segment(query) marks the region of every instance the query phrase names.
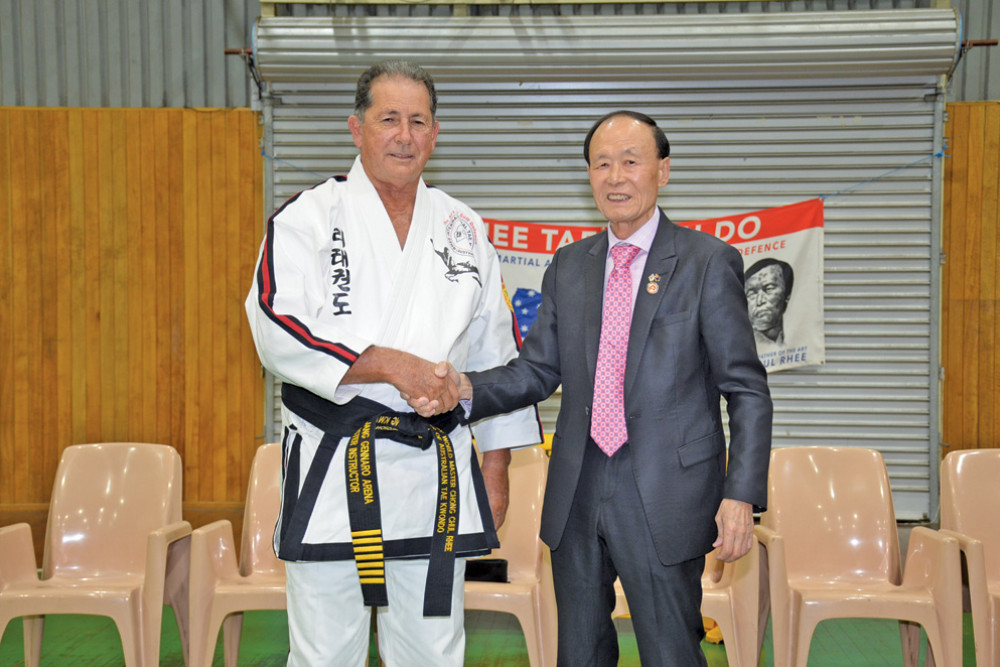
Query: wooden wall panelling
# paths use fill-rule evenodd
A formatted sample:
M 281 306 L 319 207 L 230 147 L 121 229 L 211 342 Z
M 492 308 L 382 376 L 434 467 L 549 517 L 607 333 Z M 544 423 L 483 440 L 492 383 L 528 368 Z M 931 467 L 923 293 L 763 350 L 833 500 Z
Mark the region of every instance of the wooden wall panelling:
M 12 440 L 14 416 L 12 374 L 8 369 L 12 368 L 15 359 L 12 322 L 10 315 L 13 305 L 11 289 L 0 289 L 0 481 L 0 505 L 11 505 L 15 502 L 14 483 L 16 472 Z M 13 215 L 11 198 L 12 182 L 10 147 L 10 114 L 0 113 L 0 220 L 8 221 L 0 225 L 0 280 L 7 280 L 12 276 L 13 226 L 10 221 Z
M 998 377 L 997 328 L 998 231 L 997 226 L 1000 221 L 997 204 L 998 168 L 1000 164 L 1000 105 L 984 105 L 982 153 L 983 157 L 980 172 L 981 193 L 978 199 L 982 210 L 979 219 L 981 227 L 980 241 L 981 245 L 979 314 L 979 337 L 980 349 L 978 371 L 978 384 L 982 398 L 978 406 L 978 429 L 976 447 L 999 447 L 998 436 L 997 402 L 1000 398 L 997 381 Z
M 976 176 L 976 160 L 979 155 L 978 139 L 975 135 L 976 118 L 980 112 L 970 106 L 962 107 L 955 105 L 954 110 L 955 150 L 951 153 L 954 166 L 954 181 L 952 185 L 953 216 L 947 223 L 954 233 L 953 242 L 947 253 L 949 260 L 945 267 L 952 276 L 951 300 L 954 308 L 950 315 L 953 319 L 949 328 L 954 335 L 948 342 L 948 362 L 945 367 L 946 381 L 950 381 L 950 387 L 960 392 L 947 410 L 957 418 L 949 442 L 955 441 L 962 448 L 968 447 L 976 427 L 976 407 L 979 401 L 976 356 L 978 352 L 978 323 L 971 306 L 977 301 L 979 229 L 978 220 L 973 225 L 973 219 L 979 212 L 974 200 L 970 200 L 970 184 Z M 978 188 L 971 189 L 978 194 Z
M 10 107 L 0 110 L 0 280 L 0 445 L 0 518 L 44 510 L 61 449 L 73 443 L 122 439 L 166 442 L 178 448 L 185 460 L 185 500 L 189 512 L 207 516 L 236 512 L 242 503 L 252 453 L 262 441 L 263 382 L 241 309 L 262 229 L 260 126 L 256 114 L 247 110 L 37 109 Z M 1000 158 L 1000 103 L 949 104 L 949 156 L 945 168 L 942 358 L 946 372 L 942 400 L 943 441 L 952 448 L 993 447 L 1000 443 L 997 307 Z
M 262 442 L 264 383 L 242 309 L 262 231 L 263 208 L 259 117 L 251 110 L 128 109 L 38 109 L 0 108 L 0 276 L 5 288 L 0 291 L 0 526 L 25 519 L 33 525 L 37 545 L 41 542 L 48 499 L 61 451 L 70 444 L 117 440 L 162 442 L 177 447 L 185 462 L 185 512 L 194 519 L 233 518 L 237 534 L 252 454 Z
M 1000 422 L 995 405 L 1000 398 L 1000 360 L 997 332 L 997 282 L 1000 277 L 998 258 L 1000 211 L 997 192 L 1000 187 L 1000 102 L 978 102 L 949 104 L 945 133 L 949 142 L 945 173 L 945 199 L 942 242 L 947 258 L 942 274 L 942 361 L 946 373 L 942 393 L 942 441 L 950 450 L 1000 446 Z

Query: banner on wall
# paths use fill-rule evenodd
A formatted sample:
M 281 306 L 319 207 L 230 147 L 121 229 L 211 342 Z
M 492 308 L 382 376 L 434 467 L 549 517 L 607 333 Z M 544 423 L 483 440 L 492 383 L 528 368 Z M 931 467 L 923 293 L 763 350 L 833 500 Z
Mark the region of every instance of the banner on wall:
M 789 205 L 726 217 L 684 222 L 677 224 L 712 234 L 734 246 L 743 255 L 748 308 L 760 358 L 768 372 L 825 363 L 825 348 L 823 328 L 823 203 L 820 198 Z M 562 246 L 602 232 L 604 228 L 505 221 L 486 219 L 489 235 L 499 255 L 503 275 L 523 337 L 534 322 L 541 300 L 540 289 L 543 275 L 553 253 Z

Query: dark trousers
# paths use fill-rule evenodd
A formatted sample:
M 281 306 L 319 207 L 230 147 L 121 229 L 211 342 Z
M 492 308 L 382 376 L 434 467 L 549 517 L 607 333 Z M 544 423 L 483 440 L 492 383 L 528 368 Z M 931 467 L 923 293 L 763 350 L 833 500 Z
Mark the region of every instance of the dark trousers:
M 558 609 L 558 667 L 616 667 L 619 654 L 617 636 L 611 613 L 615 604 L 614 579 L 619 576 L 627 599 L 643 667 L 692 667 L 707 665 L 700 646 L 704 633 L 701 611 L 701 576 L 704 566 L 704 557 L 668 566 L 662 565 L 656 555 L 635 482 L 628 443 L 609 458 L 591 441 L 587 446 L 583 467 L 566 528 L 558 548 L 552 552 L 553 576 Z

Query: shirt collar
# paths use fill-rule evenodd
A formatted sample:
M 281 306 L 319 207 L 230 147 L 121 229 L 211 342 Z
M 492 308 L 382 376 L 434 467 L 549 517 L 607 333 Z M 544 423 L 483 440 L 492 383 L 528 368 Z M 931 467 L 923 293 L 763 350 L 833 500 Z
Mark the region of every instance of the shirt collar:
M 608 239 L 608 253 L 610 256 L 610 251 L 617 243 L 624 242 L 639 247 L 641 252 L 649 253 L 658 228 L 660 213 L 659 207 L 654 209 L 652 217 L 627 239 L 623 240 L 616 237 L 609 223 L 607 227 Z

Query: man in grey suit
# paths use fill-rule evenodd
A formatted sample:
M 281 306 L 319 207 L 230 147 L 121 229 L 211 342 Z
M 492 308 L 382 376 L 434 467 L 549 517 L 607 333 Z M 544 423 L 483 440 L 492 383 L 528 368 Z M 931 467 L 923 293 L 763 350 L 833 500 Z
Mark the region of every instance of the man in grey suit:
M 540 534 L 551 549 L 559 622 L 558 665 L 569 667 L 617 665 L 618 647 L 611 612 L 615 604 L 614 579 L 619 576 L 629 603 L 642 665 L 704 666 L 700 579 L 706 553 L 717 545 L 720 559 L 731 562 L 747 553 L 753 541 L 753 508 L 765 505 L 773 410 L 765 372 L 757 357 L 743 283 L 743 263 L 738 250 L 708 234 L 675 226 L 657 206 L 658 192 L 670 178 L 669 142 L 651 117 L 623 110 L 599 119 L 588 135 L 583 148 L 596 205 L 609 222 L 608 231 L 560 248 L 543 277 L 541 307 L 517 359 L 502 367 L 461 376 L 441 364 L 438 374 L 451 373 L 463 399 L 471 398 L 471 421 L 542 401 L 562 383 L 562 401 L 554 435 Z M 728 463 L 719 397 L 726 397 L 730 437 Z M 418 399 L 410 402 L 420 411 L 431 412 L 447 407 Z

